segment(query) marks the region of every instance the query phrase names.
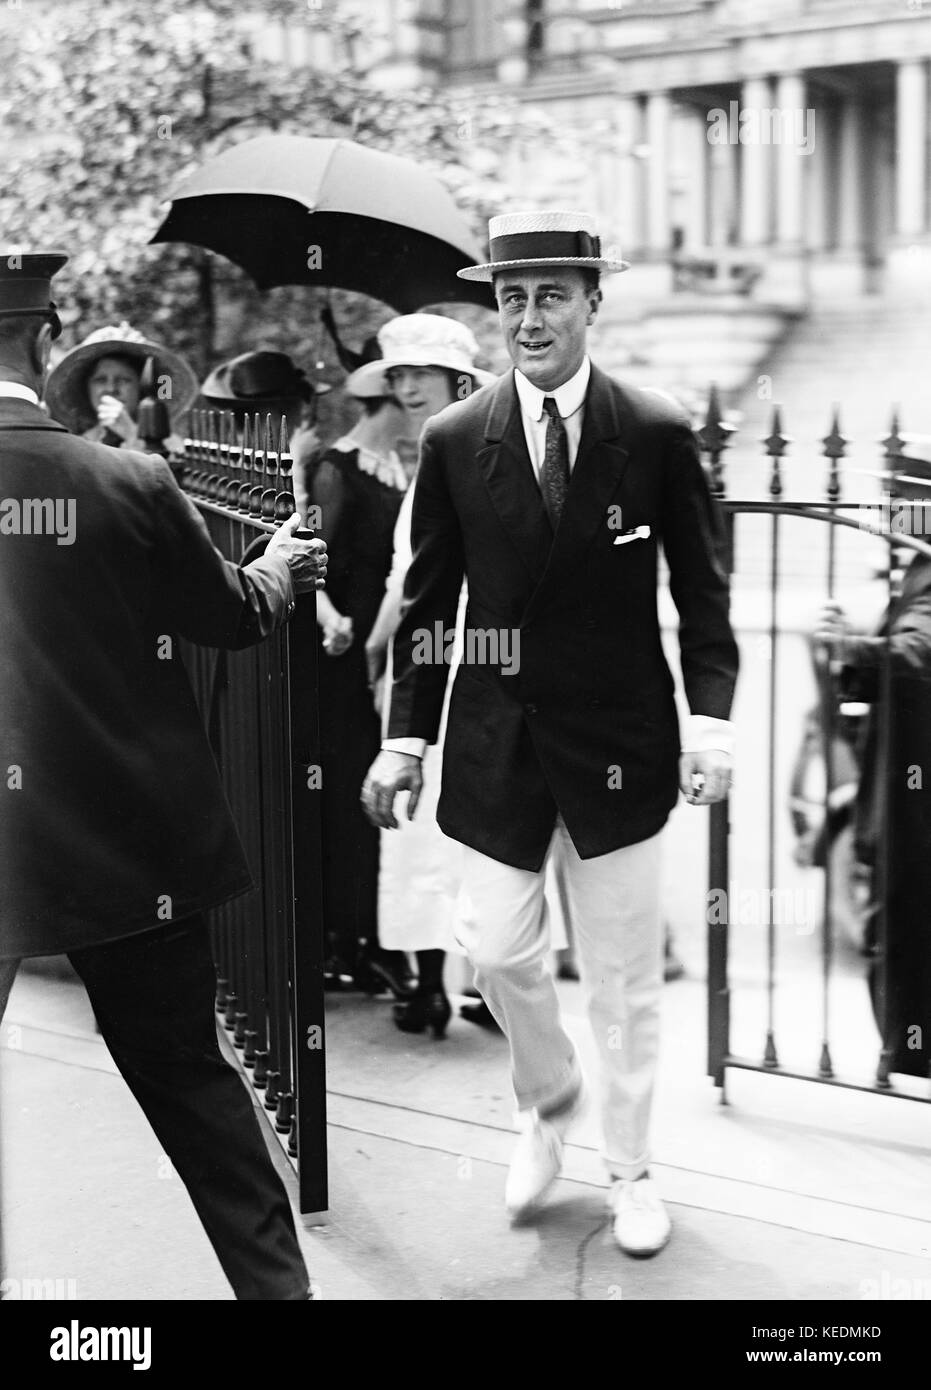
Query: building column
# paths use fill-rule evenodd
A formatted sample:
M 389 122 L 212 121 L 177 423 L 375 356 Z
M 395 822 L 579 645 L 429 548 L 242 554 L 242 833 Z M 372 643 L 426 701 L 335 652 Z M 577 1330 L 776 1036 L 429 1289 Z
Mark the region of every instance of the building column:
M 396 0 L 392 16 L 392 48 L 390 53 L 378 66 L 379 84 L 388 90 L 397 91 L 427 85 L 436 86 L 443 59 L 443 39 L 439 32 L 420 11 L 418 0 Z
M 848 97 L 842 103 L 840 121 L 837 222 L 837 247 L 842 250 L 859 250 L 862 244 L 863 177 L 864 111 L 859 101 Z
M 927 73 L 924 60 L 902 61 L 898 66 L 896 77 L 896 233 L 905 238 L 921 234 L 925 228 L 925 210 L 927 181 L 926 160 L 927 98 Z
M 709 162 L 710 147 L 707 139 L 708 128 L 703 111 L 689 107 L 683 119 L 682 138 L 683 154 L 688 175 L 688 192 L 685 204 L 685 244 L 687 248 L 694 249 L 706 247 L 709 243 L 708 208 Z
M 500 22 L 504 51 L 497 64 L 497 73 L 498 81 L 507 86 L 516 86 L 526 81 L 528 73 L 527 45 L 528 37 L 528 26 L 524 5 L 514 1 L 506 6 Z
M 737 146 L 728 143 L 710 145 L 708 157 L 708 179 L 710 188 L 709 211 L 709 230 L 708 245 L 715 247 L 722 247 L 731 245 L 737 228 Z
M 802 76 L 794 74 L 781 74 L 776 80 L 775 107 L 781 114 L 781 139 L 776 147 L 777 197 L 777 239 L 780 246 L 786 249 L 801 248 L 803 243 L 803 182 L 808 155 L 804 154 L 800 145 L 795 139 L 785 139 L 787 132 L 804 130 L 806 124 L 806 83 Z
M 668 93 L 658 92 L 648 96 L 646 106 L 646 143 L 649 149 L 647 170 L 647 246 L 651 252 L 666 254 L 670 248 L 668 148 L 670 107 Z
M 770 196 L 771 182 L 770 145 L 763 140 L 762 120 L 759 114 L 770 108 L 770 88 L 767 78 L 755 77 L 746 80 L 743 85 L 740 103 L 741 111 L 758 112 L 758 120 L 750 128 L 759 131 L 757 139 L 741 144 L 740 243 L 747 247 L 758 247 L 770 240 Z
M 840 195 L 840 163 L 842 104 L 838 99 L 821 99 L 818 104 L 817 129 L 814 152 L 810 157 L 811 167 L 806 201 L 808 210 L 807 217 L 806 244 L 809 248 L 819 252 L 836 251 L 838 244 L 838 215 Z
M 643 184 L 639 147 L 642 143 L 642 112 L 640 103 L 636 97 L 623 96 L 616 99 L 614 108 L 618 155 L 618 202 L 615 222 L 616 232 L 620 239 L 622 255 L 626 257 L 628 252 L 639 253 L 645 244 Z

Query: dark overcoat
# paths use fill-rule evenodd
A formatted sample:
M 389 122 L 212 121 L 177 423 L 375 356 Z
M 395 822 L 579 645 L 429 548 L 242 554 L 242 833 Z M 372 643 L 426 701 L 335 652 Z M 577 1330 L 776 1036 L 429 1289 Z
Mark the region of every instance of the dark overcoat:
M 237 648 L 256 643 L 285 621 L 293 607 L 293 589 L 286 561 L 272 553 L 243 570 L 221 558 L 196 510 L 162 459 L 77 439 L 29 402 L 3 398 L 0 405 L 0 956 L 42 955 L 84 947 L 162 925 L 246 892 L 251 878 L 179 653 L 177 636 L 216 647 Z M 56 502 L 61 526 L 49 533 Z
M 721 566 L 721 518 L 708 490 L 693 434 L 681 410 L 659 393 L 622 386 L 593 366 L 578 453 L 556 536 L 550 529 L 526 445 L 513 372 L 435 417 L 425 429 L 412 513 L 413 559 L 405 585 L 405 607 L 396 639 L 389 736 L 437 738 L 448 667 L 429 658 L 428 633 L 453 628 L 463 574 L 468 582 L 465 659 L 455 680 L 446 734 L 438 822 L 446 834 L 502 862 L 534 871 L 541 868 L 558 809 L 581 858 L 591 858 L 649 837 L 661 828 L 677 798 L 679 741 L 673 679 L 664 656 L 657 608 L 658 554 L 662 545 L 680 618 L 680 650 L 685 689 L 692 712 L 728 719 L 739 662 L 728 616 L 728 584 Z
M 867 945 L 871 953 L 870 990 L 876 1022 L 888 1050 L 891 1070 L 927 1078 L 931 1064 L 931 743 L 931 560 L 919 554 L 910 563 L 900 592 L 873 636 L 853 638 L 848 647 L 849 664 L 842 675 L 845 696 L 870 702 L 855 820 L 857 858 L 873 867 L 873 892 L 867 922 Z M 888 742 L 881 736 L 882 662 L 887 645 L 890 657 Z M 882 889 L 882 874 L 876 872 L 883 844 L 888 855 L 886 882 L 887 923 L 883 934 L 877 891 Z

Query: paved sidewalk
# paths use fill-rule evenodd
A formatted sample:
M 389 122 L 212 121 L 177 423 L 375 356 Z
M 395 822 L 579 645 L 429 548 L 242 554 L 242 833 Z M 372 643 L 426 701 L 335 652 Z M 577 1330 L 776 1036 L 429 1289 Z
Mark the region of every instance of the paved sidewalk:
M 564 1173 L 544 1213 L 525 1228 L 510 1229 L 500 1200 L 511 1142 L 510 1102 L 502 1040 L 455 1018 L 444 1042 L 397 1033 L 386 1001 L 343 995 L 328 1010 L 330 1097 L 330 1210 L 325 1223 L 301 1231 L 308 1263 L 327 1300 L 853 1300 L 906 1289 L 912 1298 L 931 1296 L 931 1196 L 926 1179 L 931 1140 L 931 1115 L 923 1105 L 747 1075 L 735 1076 L 726 1108 L 702 1075 L 702 987 L 686 979 L 667 988 L 664 1052 L 656 1115 L 656 1176 L 669 1201 L 676 1231 L 669 1248 L 653 1261 L 629 1261 L 614 1248 L 606 1222 L 595 1118 L 587 1115 L 572 1134 Z M 22 974 L 2 1028 L 3 1198 L 6 1277 L 72 1280 L 71 1297 L 152 1300 L 230 1299 L 231 1295 L 184 1193 L 93 1029 L 86 999 L 78 983 Z M 562 985 L 568 1026 L 592 1064 L 577 985 Z M 290 1168 L 276 1138 L 269 1138 L 277 1163 Z

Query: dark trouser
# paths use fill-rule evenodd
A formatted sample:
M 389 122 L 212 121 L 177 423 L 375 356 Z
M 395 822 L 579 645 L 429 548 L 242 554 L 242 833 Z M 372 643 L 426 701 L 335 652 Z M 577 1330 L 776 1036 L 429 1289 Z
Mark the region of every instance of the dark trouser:
M 237 1299 L 296 1300 L 307 1298 L 309 1280 L 297 1240 L 288 1196 L 269 1156 L 251 1100 L 238 1076 L 220 1054 L 214 1007 L 216 976 L 204 917 L 196 916 L 166 927 L 68 954 L 85 985 L 103 1037 L 119 1069 L 187 1190 Z

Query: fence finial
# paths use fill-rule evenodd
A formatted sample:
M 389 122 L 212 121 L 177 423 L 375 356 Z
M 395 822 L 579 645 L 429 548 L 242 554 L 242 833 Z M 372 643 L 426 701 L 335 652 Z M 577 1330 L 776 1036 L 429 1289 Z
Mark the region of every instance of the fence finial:
M 772 459 L 772 472 L 769 485 L 770 495 L 774 498 L 781 496 L 783 490 L 780 463 L 781 458 L 791 441 L 782 431 L 781 412 L 779 405 L 774 405 L 770 433 L 762 442 L 765 447 L 767 456 Z
M 252 483 L 253 462 L 254 458 L 252 429 L 250 416 L 246 413 L 243 424 L 243 439 L 241 455 L 241 480 L 238 492 L 238 497 L 232 499 L 240 512 L 248 512 L 248 498 Z
M 710 477 L 709 484 L 712 495 L 721 499 L 725 494 L 725 484 L 721 456 L 729 444 L 729 437 L 734 427 L 724 422 L 716 383 L 711 383 L 705 423 L 696 433 L 701 450 L 708 455 L 710 467 Z
M 278 458 L 279 474 L 278 485 L 280 489 L 275 500 L 274 519 L 280 522 L 287 520 L 293 513 L 296 507 L 293 491 L 293 457 L 291 453 L 286 416 L 282 415 L 278 444 Z
M 265 417 L 264 466 L 263 478 L 264 486 L 260 501 L 260 510 L 264 520 L 273 520 L 275 515 L 275 506 L 278 481 L 278 458 L 274 448 L 272 418 L 270 411 Z
M 846 454 L 847 441 L 840 431 L 839 418 L 839 406 L 835 403 L 832 408 L 832 420 L 830 432 L 823 440 L 823 454 L 829 461 L 828 479 L 826 489 L 828 499 L 834 503 L 840 496 L 840 475 L 837 462 Z
M 894 469 L 895 465 L 901 458 L 905 442 L 899 432 L 899 409 L 897 405 L 893 407 L 889 436 L 881 441 L 884 449 L 884 457 L 890 470 Z

